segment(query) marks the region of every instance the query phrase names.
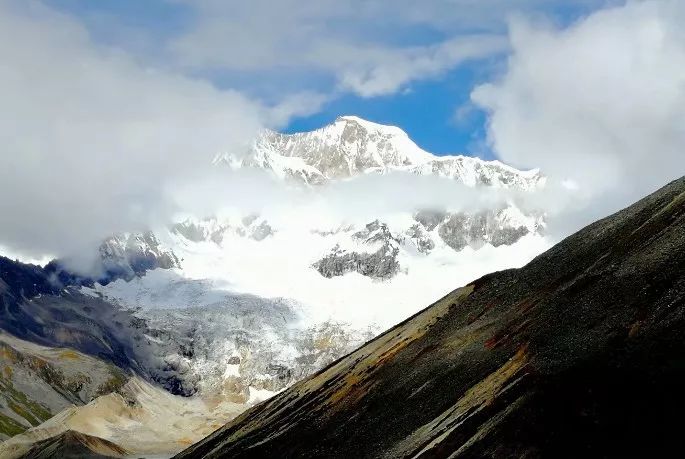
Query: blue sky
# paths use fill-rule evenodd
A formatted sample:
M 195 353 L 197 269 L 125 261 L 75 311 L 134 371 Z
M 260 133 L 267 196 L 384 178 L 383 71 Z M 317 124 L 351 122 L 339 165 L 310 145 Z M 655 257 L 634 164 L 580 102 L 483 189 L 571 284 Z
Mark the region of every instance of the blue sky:
M 291 25 L 294 30 L 304 25 L 318 31 L 302 38 L 306 43 L 320 39 L 335 41 L 335 46 L 349 46 L 349 51 L 339 64 L 308 59 L 292 64 L 280 61 L 269 64 L 269 59 L 288 54 L 297 62 L 299 37 L 280 48 L 277 41 L 290 42 L 288 27 L 275 34 L 274 41 L 255 47 L 255 54 L 265 54 L 263 65 L 244 56 L 231 63 L 220 59 L 227 55 L 221 40 L 242 41 L 249 55 L 252 36 L 230 19 L 236 7 L 234 2 L 167 0 L 128 0 L 108 1 L 72 0 L 45 0 L 45 5 L 73 17 L 86 28 L 94 42 L 124 50 L 146 65 L 165 68 L 208 81 L 220 89 L 229 88 L 236 89 L 252 97 L 272 103 L 287 94 L 312 93 L 324 101 L 291 116 L 279 128 L 286 132 L 311 130 L 333 121 L 337 116 L 353 114 L 376 122 L 400 126 L 423 148 L 436 154 L 461 153 L 493 158 L 484 137 L 487 115 L 469 104 L 471 91 L 479 84 L 497 77 L 507 58 L 506 44 L 502 44 L 459 62 L 435 64 L 440 68 L 406 76 L 405 80 L 379 89 L 368 89 L 372 84 L 367 81 L 344 86 L 346 67 L 355 67 L 354 50 L 377 46 L 397 54 L 413 48 L 430 48 L 452 39 L 475 34 L 506 38 L 507 20 L 514 14 L 565 25 L 609 2 L 605 1 L 518 0 L 474 2 L 455 0 L 453 8 L 448 1 L 427 2 L 434 11 L 420 20 L 414 20 L 418 13 L 407 14 L 393 13 L 388 20 L 379 19 L 376 12 L 360 19 L 335 11 L 335 2 L 331 7 L 333 12 L 317 9 L 313 19 L 305 14 L 293 14 Z M 368 79 L 378 66 L 386 66 L 393 73 L 392 65 L 372 57 L 357 73 Z M 256 23 L 254 35 L 268 34 L 275 17 Z M 251 21 L 262 13 L 259 4 L 253 10 L 243 7 L 239 14 Z M 191 43 L 179 54 L 176 43 Z M 215 30 L 220 31 L 203 38 L 204 30 Z M 297 2 L 305 9 L 315 3 Z M 193 54 L 198 51 L 204 54 L 198 61 Z
M 472 66 L 465 66 L 437 80 L 414 83 L 408 90 L 400 94 L 370 98 L 363 98 L 350 93 L 325 105 L 321 111 L 310 116 L 294 119 L 284 131 L 289 132 L 308 131 L 332 122 L 339 115 L 351 114 L 379 123 L 400 126 L 421 147 L 436 154 L 465 153 L 474 154 L 491 159 L 492 155 L 483 143 L 485 116 L 483 112 L 468 107 L 470 90 L 478 81 Z M 465 107 L 462 117 L 457 115 L 458 107 Z

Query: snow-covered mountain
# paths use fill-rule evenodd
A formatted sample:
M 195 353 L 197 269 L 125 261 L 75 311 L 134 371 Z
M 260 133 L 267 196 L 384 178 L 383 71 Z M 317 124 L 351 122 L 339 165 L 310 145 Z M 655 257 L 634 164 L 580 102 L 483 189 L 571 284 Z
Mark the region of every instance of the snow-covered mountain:
M 306 375 L 385 328 L 413 313 L 416 306 L 438 298 L 456 283 L 465 282 L 491 271 L 523 264 L 546 247 L 543 210 L 523 210 L 509 196 L 511 191 L 525 197 L 544 186 L 544 178 L 538 170 L 520 171 L 498 162 L 463 156 L 436 156 L 420 149 L 400 128 L 372 123 L 356 117 L 340 117 L 332 124 L 312 132 L 292 134 L 264 131 L 243 156 L 219 155 L 214 162 L 218 170 L 262 172 L 287 188 L 297 187 L 308 190 L 304 197 L 254 212 L 217 210 L 216 215 L 187 217 L 148 233 L 109 238 L 100 250 L 105 266 L 116 260 L 144 260 L 145 275 L 122 276 L 86 287 L 86 291 L 135 310 L 158 329 L 170 328 L 184 336 L 187 355 L 166 358 L 171 366 L 184 369 L 183 381 L 203 391 L 218 391 L 232 399 L 247 401 L 251 390 L 277 390 Z M 337 204 L 327 201 L 327 188 L 343 182 L 355 185 L 355 180 L 379 181 L 388 174 L 395 174 L 400 182 L 418 176 L 456 183 L 478 195 L 500 190 L 503 198 L 469 206 L 442 203 L 426 208 L 379 209 L 375 215 L 355 214 L 356 200 L 346 200 L 347 213 L 320 216 Z
M 131 233 L 110 237 L 99 247 L 96 277 L 70 276 L 60 261 L 45 268 L 90 297 L 100 297 L 128 311 L 145 323 L 137 348 L 160 354 L 148 359 L 136 356 L 137 362 L 156 366 L 149 370 L 169 391 L 201 398 L 221 414 L 226 403 L 246 407 L 282 389 L 340 357 L 388 327 L 415 313 L 417 307 L 438 299 L 454 287 L 496 270 L 520 266 L 551 245 L 544 234 L 545 212 L 526 201 L 544 187 L 545 180 L 538 170 L 520 171 L 498 162 L 463 156 L 436 156 L 422 150 L 399 128 L 376 124 L 354 117 L 341 117 L 329 126 L 308 133 L 284 134 L 266 131 L 241 155 L 218 155 L 214 169 L 232 179 L 238 174 L 266 176 L 282 196 L 272 193 L 268 206 L 253 209 L 234 205 L 245 196 L 231 195 L 232 201 L 208 215 L 188 215 L 142 233 Z M 413 192 L 418 179 L 425 195 L 437 197 L 416 206 L 409 197 Z M 377 206 L 365 205 L 370 196 L 377 198 Z M 258 195 L 261 191 L 256 184 L 248 193 Z M 444 197 L 445 189 L 460 191 Z M 392 188 L 383 188 L 391 177 Z

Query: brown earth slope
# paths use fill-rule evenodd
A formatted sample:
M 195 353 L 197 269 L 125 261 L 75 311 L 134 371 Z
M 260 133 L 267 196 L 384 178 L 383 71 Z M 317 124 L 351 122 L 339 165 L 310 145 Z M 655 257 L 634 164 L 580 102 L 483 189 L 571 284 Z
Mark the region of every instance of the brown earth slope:
M 99 396 L 119 390 L 130 377 L 127 373 L 106 362 L 67 348 L 53 348 L 42 346 L 16 338 L 0 330 L 0 440 L 4 440 L 40 424 L 65 408 L 84 405 Z M 2 457 L 2 446 L 0 446 L 0 457 Z
M 315 375 L 259 405 L 176 457 L 284 458 L 521 457 L 655 457 L 681 455 L 684 447 L 685 371 L 685 177 L 674 182 L 623 211 L 592 224 L 536 258 L 524 268 L 491 274 L 455 291 L 433 305 Z

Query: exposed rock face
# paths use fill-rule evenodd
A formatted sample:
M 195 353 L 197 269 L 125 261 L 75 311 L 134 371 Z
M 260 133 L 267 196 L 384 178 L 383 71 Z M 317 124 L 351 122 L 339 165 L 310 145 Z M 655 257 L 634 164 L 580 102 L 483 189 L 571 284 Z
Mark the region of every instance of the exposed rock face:
M 308 164 L 304 159 L 297 157 L 284 157 L 278 149 L 279 145 L 276 138 L 270 138 L 281 134 L 271 132 L 267 132 L 257 143 L 259 146 L 252 150 L 249 155 L 244 158 L 236 164 L 239 167 L 246 167 L 251 168 L 264 169 L 272 172 L 280 179 L 293 183 L 312 185 L 321 185 L 327 182 L 327 177 L 318 169 Z M 276 140 L 276 143 L 269 143 L 269 140 Z
M 266 131 L 260 135 L 244 156 L 220 155 L 214 160 L 218 164 L 225 164 L 234 169 L 253 168 L 265 170 L 279 178 L 307 185 L 321 185 L 337 181 L 350 179 L 366 174 L 384 173 L 411 174 L 444 178 L 456 181 L 468 187 L 503 188 L 526 192 L 536 190 L 544 185 L 546 179 L 537 171 L 520 171 L 497 161 L 488 161 L 466 156 L 435 156 L 421 149 L 399 128 L 375 123 L 351 116 L 344 116 L 335 120 L 332 124 L 311 132 L 287 134 Z M 331 247 L 331 251 L 312 265 L 325 277 L 334 277 L 354 272 L 377 279 L 389 279 L 401 270 L 398 254 L 404 249 L 430 255 L 437 243 L 443 242 L 458 252 L 467 246 L 477 249 L 488 243 L 496 246 L 513 244 L 526 234 L 537 233 L 543 224 L 543 215 L 520 211 L 508 203 L 506 208 L 499 207 L 470 213 L 427 209 L 416 212 L 415 218 L 426 230 L 416 227 L 392 228 L 416 248 L 404 247 L 402 241 L 388 242 L 385 246 L 366 249 L 343 245 Z M 271 233 L 266 229 L 252 234 L 258 240 Z M 438 235 L 429 234 L 438 227 Z M 513 212 L 518 218 L 510 218 Z
M 302 350 L 301 354 L 297 359 L 299 369 L 295 375 L 298 381 L 310 375 L 330 364 L 356 347 L 360 344 L 369 340 L 375 335 L 375 330 L 370 328 L 358 334 L 352 333 L 339 323 L 328 321 L 306 330 L 298 336 L 298 348 Z
M 350 272 L 357 272 L 365 276 L 377 279 L 386 279 L 392 277 L 399 271 L 400 267 L 397 257 L 399 249 L 388 244 L 384 244 L 376 251 L 371 253 L 349 252 L 336 245 L 328 255 L 313 264 L 313 267 L 323 276 L 329 278 L 346 274 Z
M 512 205 L 474 213 L 422 210 L 413 215 L 414 223 L 397 223 L 391 228 L 387 223 L 375 220 L 360 228 L 350 224 L 341 224 L 339 228 L 332 230 L 311 229 L 310 233 L 323 237 L 334 236 L 332 246 L 323 256 L 311 265 L 324 277 L 330 278 L 355 272 L 376 280 L 387 280 L 410 267 L 402 265 L 401 257 L 406 263 L 411 263 L 409 256 L 419 254 L 430 255 L 438 244 L 446 245 L 457 252 L 468 246 L 477 249 L 486 244 L 495 246 L 512 245 L 528 234 L 541 234 L 544 227 L 542 215 L 525 215 Z M 253 215 L 237 221 L 220 221 L 214 218 L 197 221 L 189 220 L 172 226 L 172 232 L 190 242 L 212 242 L 220 246 L 232 236 L 247 237 L 257 241 L 261 241 L 274 235 L 275 230 L 265 218 Z M 296 243 L 300 244 L 310 235 L 306 235 Z
M 420 175 L 432 175 L 457 180 L 469 186 L 488 186 L 502 188 L 513 188 L 525 190 L 533 189 L 543 180 L 539 174 L 531 173 L 523 173 L 497 161 L 486 162 L 477 158 L 465 156 L 447 156 L 445 157 L 437 157 L 427 162 L 411 167 L 410 172 Z
M 21 338 L 0 333 L 0 426 L 4 438 L 15 436 L 17 445 L 26 445 L 53 435 L 65 426 L 109 439 L 145 439 L 146 446 L 137 442 L 134 451 L 159 452 L 177 452 L 189 443 L 179 443 L 185 438 L 197 440 L 256 402 L 308 376 L 370 338 L 377 331 L 353 329 L 347 324 L 330 322 L 305 328 L 292 328 L 299 318 L 289 301 L 228 293 L 216 297 L 213 304 L 176 310 L 127 311 L 99 296 L 95 290 L 64 288 L 51 280 L 51 275 L 41 268 L 0 259 L 0 328 Z M 163 424 L 173 411 L 192 417 L 188 424 Z M 131 384 L 121 387 L 129 377 L 130 370 L 144 379 Z M 188 396 L 188 407 L 166 391 Z M 26 429 L 40 423 L 40 429 L 22 434 Z M 179 426 L 193 428 L 193 435 L 186 434 Z M 10 450 L 0 448 L 0 458 Z
M 100 253 L 103 264 L 107 272 L 117 273 L 117 271 L 121 272 L 120 277 L 129 279 L 135 275 L 140 275 L 149 270 L 158 268 L 167 269 L 179 266 L 179 262 L 173 251 L 164 249 L 151 231 L 142 233 L 118 235 L 107 239 L 100 247 Z
M 261 247 L 272 257 L 276 239 L 286 231 L 257 215 L 229 222 L 213 218 L 183 221 L 166 231 L 124 234 L 109 238 L 100 246 L 92 274 L 83 277 L 68 271 L 60 260 L 52 263 L 44 270 L 33 267 L 12 267 L 0 277 L 0 295 L 9 290 L 0 307 L 0 328 L 40 345 L 72 347 L 85 358 L 96 356 L 172 393 L 187 396 L 209 395 L 232 406 L 234 413 L 314 373 L 372 337 L 379 330 L 371 326 L 372 321 L 350 328 L 348 323 L 331 321 L 295 328 L 297 305 L 289 304 L 287 299 L 241 295 L 212 288 L 208 278 L 193 277 L 206 259 L 182 273 L 180 267 L 189 253 L 207 251 L 212 268 L 226 261 L 217 251 L 232 245 L 249 249 L 230 260 L 239 267 Z M 266 133 L 239 166 L 266 169 L 287 180 L 316 186 L 365 174 L 386 172 L 443 176 L 471 186 L 509 187 L 524 190 L 536 187 L 542 180 L 537 171 L 521 172 L 499 164 L 466 157 L 437 158 L 419 149 L 402 131 L 346 116 L 330 128 L 307 134 L 290 136 Z M 344 222 L 332 234 L 343 233 L 344 243 L 314 265 L 327 278 L 354 272 L 382 281 L 407 270 L 403 256 L 421 254 L 422 261 L 437 249 L 449 252 L 436 229 L 450 218 L 446 212 L 434 226 L 411 221 L 410 216 L 396 227 L 377 220 L 363 227 L 353 227 Z M 84 423 L 105 418 L 99 410 L 102 405 L 128 416 L 134 407 L 138 416 L 150 409 L 115 391 L 73 415 Z M 99 393 L 98 376 L 80 386 L 80 374 L 64 376 L 68 387 L 80 387 L 76 394 L 69 391 L 60 404 L 74 396 L 79 405 Z M 329 239 L 315 247 L 316 253 L 300 258 L 308 276 L 326 283 L 309 269 L 312 263 L 335 244 Z M 102 293 L 116 291 L 116 284 L 143 286 L 117 305 Z M 136 301 L 145 296 L 157 298 L 157 304 L 188 298 L 182 308 L 162 304 L 164 310 L 150 311 Z M 163 399 L 178 412 L 186 413 L 184 406 Z M 161 271 L 173 281 L 154 283 Z M 313 228 L 303 228 L 307 235 L 327 233 Z M 298 236 L 293 239 L 303 246 L 311 241 Z M 52 414 L 63 405 L 48 406 Z M 493 237 L 481 236 L 482 240 L 495 241 Z M 108 431 L 120 433 L 120 425 Z M 137 284 L 144 277 L 151 282 Z M 231 239 L 234 234 L 247 240 Z M 533 223 L 525 227 L 532 232 Z M 184 278 L 194 268 L 196 272 Z
M 377 124 L 352 116 L 344 116 L 330 125 L 311 132 L 292 134 L 283 134 L 267 131 L 261 134 L 244 156 L 219 155 L 214 162 L 236 168 L 254 168 L 268 171 L 280 179 L 308 185 L 322 185 L 332 182 L 352 179 L 361 175 L 383 173 L 427 175 L 450 179 L 470 187 L 505 188 L 524 193 L 544 186 L 544 177 L 537 171 L 520 171 L 496 161 L 487 161 L 465 156 L 435 156 L 421 149 L 399 128 Z M 388 279 L 408 267 L 401 265 L 402 252 L 430 254 L 438 244 L 445 244 L 458 251 L 467 246 L 478 248 L 487 243 L 497 246 L 513 244 L 526 234 L 537 233 L 543 222 L 543 215 L 534 215 L 531 211 L 522 212 L 509 203 L 505 209 L 500 208 L 467 213 L 442 210 L 419 210 L 415 218 L 425 229 L 409 225 L 390 229 L 396 240 L 372 247 L 374 240 L 366 241 L 367 247 L 350 247 L 343 243 L 338 249 L 332 242 L 314 266 L 324 277 L 334 277 L 355 271 L 376 279 Z M 180 260 L 172 248 L 164 246 L 159 240 L 170 241 L 164 228 L 157 230 L 158 239 L 152 232 L 124 234 L 111 237 L 101 244 L 96 262 L 88 274 L 81 275 L 70 270 L 68 260 L 58 260 L 48 265 L 47 270 L 55 275 L 63 285 L 85 285 L 91 287 L 96 283 L 105 285 L 117 279 L 130 280 L 154 269 L 180 268 Z M 212 242 L 220 246 L 233 235 L 244 236 L 257 241 L 267 240 L 278 231 L 266 218 L 252 215 L 240 221 L 226 221 L 213 217 L 197 220 L 189 219 L 171 226 L 171 245 L 180 254 L 184 249 L 173 244 Z M 506 219 L 511 212 L 518 213 L 518 219 Z M 312 259 L 308 257 L 304 265 L 311 266 Z M 306 237 L 298 238 L 296 244 L 302 244 Z M 311 233 L 318 232 L 318 228 L 308 228 Z M 389 220 L 386 215 L 376 217 Z M 438 234 L 432 233 L 437 226 Z M 378 238 L 386 237 L 380 232 Z
M 442 240 L 448 245 L 455 250 L 458 251 L 467 246 L 470 238 L 470 231 L 469 218 L 463 214 L 456 214 L 450 216 L 439 228 L 438 232 Z
M 403 269 L 399 260 L 401 252 L 429 254 L 435 249 L 437 243 L 441 241 L 455 251 L 459 251 L 468 246 L 477 249 L 488 243 L 496 247 L 503 245 L 512 245 L 522 237 L 533 232 L 538 233 L 542 228 L 541 217 L 536 221 L 521 215 L 511 215 L 517 213 L 514 208 L 509 207 L 501 209 L 481 212 L 473 214 L 432 211 L 427 210 L 418 212 L 414 215 L 415 223 L 402 232 L 393 232 L 387 224 L 376 220 L 368 224 L 362 229 L 351 234 L 351 239 L 362 246 L 358 248 L 343 247 L 338 243 L 323 257 L 312 265 L 322 276 L 330 278 L 356 272 L 374 279 L 390 279 Z
M 298 170 L 312 182 L 311 178 L 315 177 L 320 182 L 326 179 L 334 179 L 347 178 L 370 170 L 389 167 L 409 166 L 431 157 L 421 150 L 399 129 L 375 124 L 353 117 L 340 117 L 331 125 L 314 132 L 290 135 L 266 131 L 257 141 L 254 148 L 255 152 L 274 151 L 283 157 L 301 159 L 302 163 L 312 169 L 304 167 L 292 167 L 291 170 Z M 254 160 L 254 156 L 249 156 L 246 164 L 257 163 L 262 167 L 272 166 Z
M 171 231 L 182 236 L 186 239 L 193 242 L 213 241 L 218 244 L 220 244 L 223 238 L 223 233 L 226 229 L 224 226 L 216 224 L 216 220 L 206 219 L 199 222 L 195 222 L 191 220 L 187 220 L 183 222 L 175 224 L 171 227 Z
M 251 229 L 251 237 L 256 240 L 260 241 L 264 239 L 273 234 L 273 230 L 269 224 L 265 221 L 263 221 L 258 225 Z
M 210 241 L 220 246 L 228 233 L 242 237 L 249 237 L 257 241 L 261 241 L 274 234 L 274 230 L 265 219 L 261 218 L 257 215 L 249 215 L 236 222 L 221 222 L 216 218 L 206 218 L 198 221 L 189 219 L 180 223 L 174 224 L 171 228 L 171 232 L 181 236 L 190 241 L 195 242 L 199 242 Z
M 594 457 L 677 457 L 683 450 L 680 416 L 685 405 L 682 383 L 685 377 L 683 331 L 685 327 L 685 178 L 681 178 L 626 209 L 589 226 L 549 250 L 524 267 L 490 274 L 454 292 L 308 379 L 302 381 L 252 409 L 181 454 L 177 458 L 259 457 L 308 458 L 367 458 Z
M 375 279 L 386 279 L 395 275 L 400 269 L 400 265 L 397 259 L 403 239 L 393 234 L 385 223 L 375 220 L 365 226 L 365 228 L 352 234 L 352 239 L 370 247 L 372 251 L 367 252 L 349 251 L 337 245 L 323 258 L 312 265 L 323 276 L 328 278 L 343 275 L 350 272 L 357 272 L 365 276 Z
M 53 273 L 35 266 L 22 264 L 0 257 L 0 328 L 18 338 L 48 347 L 68 347 L 88 355 L 97 357 L 126 370 L 132 370 L 159 383 L 174 393 L 189 394 L 196 390 L 196 381 L 187 378 L 165 360 L 164 356 L 180 352 L 178 340 L 172 339 L 165 341 L 150 339 L 153 335 L 166 333 L 173 335 L 174 331 L 166 332 L 151 329 L 145 320 L 96 296 L 83 294 L 72 288 L 65 288 L 55 280 Z
M 334 323 L 307 328 L 293 328 L 299 319 L 291 305 L 283 299 L 265 299 L 248 295 L 232 295 L 225 298 L 226 304 L 218 304 L 175 310 L 151 310 L 144 313 L 153 328 L 166 331 L 153 336 L 158 342 L 177 343 L 180 351 L 173 352 L 171 345 L 165 360 L 178 378 L 193 384 L 199 394 L 220 396 L 235 403 L 246 403 L 250 397 L 250 390 L 279 391 L 331 362 L 373 335 L 351 329 L 344 324 Z
M 366 244 L 382 243 L 383 244 L 399 244 L 403 243 L 401 238 L 392 234 L 387 224 L 383 223 L 378 220 L 376 220 L 364 226 L 365 228 L 353 234 L 352 237 Z
M 470 215 L 463 213 L 452 214 L 443 222 L 439 225 L 438 234 L 444 242 L 455 250 L 459 251 L 468 245 L 474 248 L 479 248 L 487 242 L 496 247 L 502 245 L 512 245 L 531 231 L 524 225 L 512 226 L 503 221 L 501 211 L 485 211 Z
M 422 210 L 415 213 L 414 219 L 418 222 L 428 231 L 433 231 L 440 223 L 444 222 L 447 216 L 446 212 L 435 210 L 427 210 Z
M 413 242 L 418 252 L 426 254 L 430 253 L 435 247 L 435 243 L 425 229 L 421 225 L 417 223 L 408 228 L 405 234 L 409 240 Z

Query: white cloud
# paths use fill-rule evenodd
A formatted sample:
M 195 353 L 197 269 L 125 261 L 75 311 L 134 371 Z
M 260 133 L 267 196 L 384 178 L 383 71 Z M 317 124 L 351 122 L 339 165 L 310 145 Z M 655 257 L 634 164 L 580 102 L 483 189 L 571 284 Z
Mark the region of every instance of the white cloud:
M 454 38 L 435 45 L 400 49 L 348 49 L 344 52 L 333 53 L 335 61 L 329 65 L 337 68 L 341 87 L 354 92 L 364 97 L 392 94 L 415 80 L 425 79 L 438 76 L 465 61 L 490 56 L 506 49 L 506 39 L 493 35 L 477 35 Z
M 168 216 L 174 209 L 169 192 L 179 180 L 201 179 L 215 153 L 243 148 L 261 126 L 284 123 L 295 111 L 314 108 L 319 101 L 308 95 L 308 104 L 298 104 L 291 98 L 282 105 L 267 107 L 231 90 L 218 90 L 208 82 L 142 66 L 123 52 L 95 45 L 81 25 L 68 16 L 58 14 L 36 2 L 1 2 L 0 7 L 0 137 L 0 243 L 27 255 L 70 253 L 115 231 L 134 229 Z
M 438 77 L 469 60 L 478 59 L 501 53 L 506 48 L 505 27 L 507 17 L 514 12 L 548 13 L 559 16 L 578 13 L 614 0 L 576 0 L 571 7 L 565 0 L 490 0 L 486 2 L 470 0 L 303 0 L 253 0 L 248 2 L 236 0 L 154 0 L 147 14 L 154 15 L 155 8 L 182 11 L 183 20 L 159 29 L 140 24 L 150 24 L 149 18 L 141 22 L 96 7 L 87 12 L 74 9 L 97 36 L 126 49 L 145 62 L 153 61 L 186 73 L 208 76 L 223 85 L 230 82 L 263 96 L 277 86 L 280 91 L 309 92 L 314 86 L 331 97 L 350 91 L 366 98 L 409 90 L 412 82 Z
M 185 68 L 254 74 L 296 73 L 301 81 L 311 81 L 313 75 L 332 77 L 338 90 L 353 92 L 363 97 L 392 94 L 405 89 L 414 81 L 437 77 L 468 60 L 487 57 L 506 51 L 507 45 L 503 32 L 506 18 L 515 11 L 548 11 L 565 2 L 558 0 L 526 0 L 522 1 L 494 0 L 487 2 L 468 0 L 431 0 L 419 2 L 407 0 L 386 1 L 368 0 L 323 0 L 311 1 L 289 0 L 255 0 L 248 2 L 205 0 L 194 1 L 178 0 L 195 9 L 196 20 L 186 31 L 172 41 L 169 46 L 178 63 Z M 577 1 L 575 7 L 580 8 L 587 4 L 596 4 L 597 0 Z
M 565 29 L 519 20 L 512 22 L 510 31 L 512 51 L 506 72 L 500 81 L 478 87 L 472 94 L 473 101 L 489 112 L 489 141 L 499 157 L 506 162 L 523 167 L 539 167 L 554 179 L 575 184 L 574 209 L 582 214 L 574 216 L 585 222 L 633 201 L 685 172 L 685 28 L 685 3 L 678 1 L 644 1 L 599 11 Z
M 274 85 L 282 92 L 307 92 L 315 88 L 333 98 L 345 91 L 368 97 L 407 91 L 412 82 L 438 77 L 467 61 L 499 54 L 506 49 L 505 30 L 506 19 L 513 13 L 550 14 L 559 19 L 621 0 L 577 0 L 570 6 L 566 0 L 478 0 L 309 0 L 220 0 L 153 0 L 150 5 L 134 10 L 148 16 L 141 20 L 130 17 L 129 8 L 70 8 L 71 13 L 79 16 L 98 38 L 126 50 L 143 62 L 152 62 L 188 74 L 206 76 L 221 85 L 236 85 L 261 96 L 272 96 Z M 152 18 L 157 8 L 175 18 L 169 25 L 164 24 L 165 14 L 160 14 L 159 25 Z

